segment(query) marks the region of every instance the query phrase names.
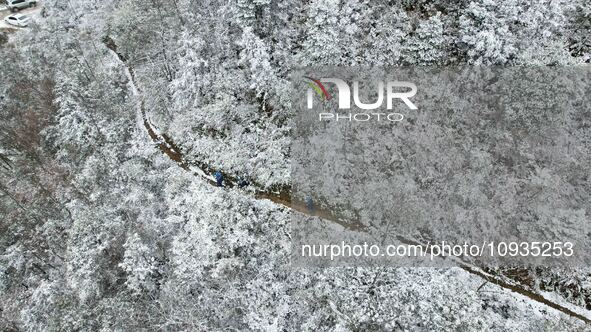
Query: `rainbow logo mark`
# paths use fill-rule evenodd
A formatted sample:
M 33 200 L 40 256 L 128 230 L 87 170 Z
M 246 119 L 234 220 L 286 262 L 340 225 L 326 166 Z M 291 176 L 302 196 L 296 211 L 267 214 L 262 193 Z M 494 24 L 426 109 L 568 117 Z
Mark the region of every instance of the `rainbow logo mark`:
M 306 78 L 310 80 L 309 85 L 316 93 L 316 94 L 324 100 L 330 100 L 331 98 L 330 94 L 328 92 L 322 83 L 318 80 L 308 76 L 303 76 Z

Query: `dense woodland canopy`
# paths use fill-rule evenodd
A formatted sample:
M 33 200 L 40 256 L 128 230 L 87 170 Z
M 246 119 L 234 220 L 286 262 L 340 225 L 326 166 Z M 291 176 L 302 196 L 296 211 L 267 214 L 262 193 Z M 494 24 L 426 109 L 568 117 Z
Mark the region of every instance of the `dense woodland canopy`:
M 458 269 L 360 268 L 296 269 L 290 266 L 289 209 L 244 192 L 217 188 L 181 168 L 154 147 L 138 113 L 139 94 L 134 94 L 124 64 L 132 68 L 150 122 L 173 139 L 188 158 L 236 176 L 246 174 L 263 189 L 290 185 L 290 132 L 293 113 L 289 93 L 289 74 L 293 67 L 312 65 L 359 66 L 447 65 L 584 66 L 591 61 L 591 3 L 587 1 L 492 1 L 397 1 L 143 0 L 65 1 L 45 0 L 41 17 L 29 29 L 0 36 L 0 307 L 0 331 L 122 331 L 153 330 L 184 331 L 255 330 L 273 331 L 456 330 L 586 330 L 585 322 L 494 285 Z M 591 272 L 587 269 L 514 269 L 492 271 L 575 310 L 591 310 Z M 125 64 L 106 46 L 105 40 L 113 40 Z M 589 129 L 589 117 L 580 119 L 581 127 Z M 589 207 L 578 217 L 589 221 Z

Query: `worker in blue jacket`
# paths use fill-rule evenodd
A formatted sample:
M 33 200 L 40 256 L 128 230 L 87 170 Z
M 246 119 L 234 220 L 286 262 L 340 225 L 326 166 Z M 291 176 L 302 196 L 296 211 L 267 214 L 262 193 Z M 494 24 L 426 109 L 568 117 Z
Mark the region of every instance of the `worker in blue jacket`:
M 214 174 L 214 178 L 215 176 L 217 186 L 222 187 L 223 185 L 223 175 L 220 171 L 216 171 Z

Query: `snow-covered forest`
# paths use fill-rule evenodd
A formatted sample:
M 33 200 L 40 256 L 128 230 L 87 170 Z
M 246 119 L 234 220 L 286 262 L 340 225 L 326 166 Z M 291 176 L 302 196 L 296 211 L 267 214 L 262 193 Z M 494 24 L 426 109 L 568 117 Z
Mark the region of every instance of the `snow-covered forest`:
M 289 75 L 293 68 L 305 66 L 588 66 L 591 61 L 591 2 L 584 0 L 431 1 L 259 0 L 102 0 L 43 0 L 40 15 L 25 29 L 0 29 L 0 331 L 346 331 L 583 331 L 591 329 L 591 268 L 402 268 L 392 267 L 303 268 L 290 265 L 292 233 L 289 216 L 298 211 L 282 201 L 290 186 L 290 146 L 294 113 L 291 103 Z M 591 112 L 575 119 L 579 125 L 570 133 L 582 142 L 591 142 Z M 563 218 L 589 224 L 590 204 L 565 212 Z M 571 182 L 591 193 L 588 169 Z M 214 171 L 222 173 L 228 185 L 215 187 Z M 249 183 L 242 189 L 236 184 L 245 177 Z M 447 152 L 433 149 L 444 160 Z M 524 126 L 536 119 L 519 119 Z

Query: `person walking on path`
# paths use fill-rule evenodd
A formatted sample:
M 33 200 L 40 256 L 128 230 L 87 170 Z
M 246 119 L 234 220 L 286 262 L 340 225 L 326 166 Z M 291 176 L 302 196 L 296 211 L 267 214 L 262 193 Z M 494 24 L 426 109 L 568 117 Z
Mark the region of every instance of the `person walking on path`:
M 310 195 L 306 195 L 305 200 L 306 205 L 308 210 L 310 213 L 314 213 L 314 205 L 312 197 Z
M 218 187 L 223 187 L 223 175 L 220 171 L 216 171 L 214 174 L 215 179 Z
M 247 181 L 245 176 L 244 176 L 238 179 L 238 186 L 239 188 L 243 188 L 249 185 L 248 181 Z

